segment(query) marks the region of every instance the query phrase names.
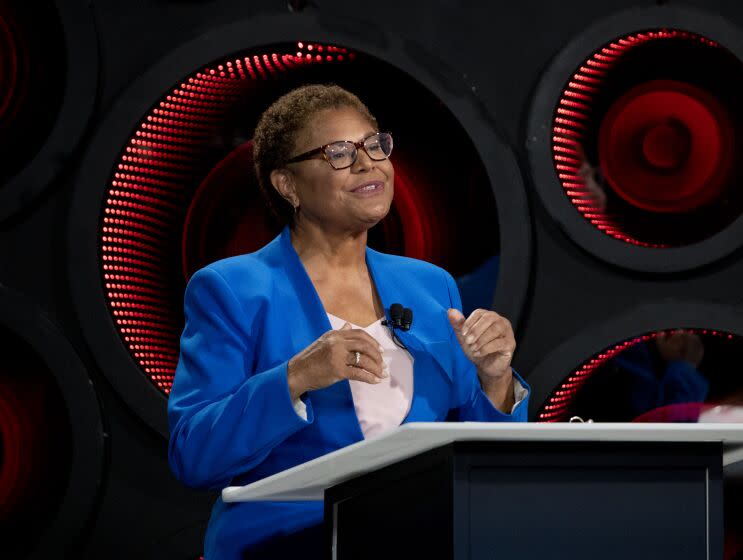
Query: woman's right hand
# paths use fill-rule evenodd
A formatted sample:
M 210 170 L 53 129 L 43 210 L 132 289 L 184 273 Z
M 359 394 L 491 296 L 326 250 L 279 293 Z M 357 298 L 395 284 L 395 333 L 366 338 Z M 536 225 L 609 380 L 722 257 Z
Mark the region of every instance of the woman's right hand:
M 307 391 L 324 388 L 344 379 L 361 381 L 375 385 L 389 376 L 382 357 L 382 348 L 374 338 L 361 329 L 355 329 L 347 322 L 341 329 L 328 331 L 306 348 L 288 361 L 288 381 L 292 401 Z M 356 366 L 356 352 L 359 352 L 359 362 Z

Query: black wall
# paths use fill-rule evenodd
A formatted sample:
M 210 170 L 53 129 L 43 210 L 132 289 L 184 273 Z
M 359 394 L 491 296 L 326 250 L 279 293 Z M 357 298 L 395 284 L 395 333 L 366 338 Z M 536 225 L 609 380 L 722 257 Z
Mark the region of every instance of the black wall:
M 514 153 L 528 210 L 519 218 L 529 235 L 522 253 L 527 273 L 514 295 L 518 346 L 514 364 L 544 397 L 551 390 L 529 376 L 551 352 L 576 336 L 587 335 L 586 358 L 603 348 L 591 346 L 590 333 L 633 307 L 660 302 L 672 304 L 721 304 L 734 314 L 743 301 L 743 254 L 737 246 L 715 262 L 676 272 L 643 272 L 618 266 L 583 249 L 558 225 L 537 193 L 528 152 L 529 117 L 538 83 L 557 54 L 588 29 L 617 12 L 636 9 L 666 10 L 672 23 L 678 9 L 699 9 L 712 18 L 720 17 L 739 29 L 738 41 L 743 42 L 743 5 L 737 1 L 660 2 L 568 0 L 560 3 L 529 0 L 510 3 L 428 1 L 354 3 L 316 0 L 292 12 L 284 1 L 252 1 L 142 0 L 135 2 L 92 0 L 81 6 L 94 30 L 98 65 L 88 69 L 95 79 L 91 113 L 80 117 L 79 135 L 52 160 L 58 170 L 48 184 L 28 187 L 37 193 L 29 199 L 20 188 L 2 201 L 17 208 L 0 223 L 0 288 L 26 298 L 40 315 L 47 317 L 73 348 L 93 386 L 101 409 L 103 451 L 99 481 L 84 526 L 76 526 L 74 536 L 59 541 L 57 553 L 72 558 L 197 558 L 213 495 L 184 489 L 169 472 L 165 437 L 139 416 L 113 386 L 81 325 L 80 310 L 71 294 L 77 273 L 71 209 L 86 170 L 83 161 L 103 122 L 143 75 L 164 57 L 225 25 L 262 20 L 272 22 L 280 36 L 287 25 L 317 30 L 312 40 L 338 42 L 345 37 L 350 46 L 366 45 L 374 56 L 395 48 L 408 64 L 415 64 L 451 106 L 479 118 Z M 523 272 L 517 258 L 503 263 L 500 277 L 510 275 L 509 263 Z M 501 247 L 510 245 L 509 231 L 499 231 Z M 508 309 L 509 294 L 500 293 L 498 300 Z M 369 88 L 392 87 L 369 80 Z M 50 6 L 40 9 L 41 17 L 54 11 Z M 254 39 L 246 33 L 246 46 L 255 46 Z M 76 27 L 66 27 L 65 34 L 79 33 Z M 589 51 L 601 45 L 586 45 Z

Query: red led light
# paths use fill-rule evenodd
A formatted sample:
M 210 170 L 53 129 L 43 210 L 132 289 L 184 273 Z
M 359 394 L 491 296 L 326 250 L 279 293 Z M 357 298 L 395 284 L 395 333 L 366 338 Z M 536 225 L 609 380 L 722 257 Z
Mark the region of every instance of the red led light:
M 122 152 L 109 184 L 100 232 L 100 268 L 111 313 L 122 340 L 139 366 L 161 391 L 169 393 L 177 363 L 181 320 L 176 304 L 183 296 L 173 294 L 172 273 L 180 269 L 179 256 L 166 248 L 178 242 L 186 207 L 194 192 L 193 177 L 204 177 L 209 170 L 212 148 L 210 144 L 231 109 L 256 82 L 272 79 L 291 69 L 318 62 L 312 55 L 303 56 L 304 43 L 298 42 L 298 52 L 268 52 L 223 61 L 211 67 L 201 69 L 183 80 L 167 93 L 143 119 Z M 323 63 L 343 60 L 339 55 L 336 59 L 321 57 Z M 326 48 L 327 52 L 345 52 L 345 49 Z M 321 51 L 318 45 L 307 45 L 307 49 Z

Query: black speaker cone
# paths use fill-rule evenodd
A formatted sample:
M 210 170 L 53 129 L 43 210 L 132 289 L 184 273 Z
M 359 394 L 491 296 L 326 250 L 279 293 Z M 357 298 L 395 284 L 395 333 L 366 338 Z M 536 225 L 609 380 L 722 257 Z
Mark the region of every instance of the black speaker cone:
M 680 30 L 659 29 L 625 35 L 601 47 L 581 63 L 567 83 L 558 102 L 553 123 L 552 151 L 555 169 L 565 193 L 575 208 L 598 230 L 627 243 L 649 247 L 679 247 L 703 240 L 728 226 L 743 211 L 743 196 L 738 188 L 743 169 L 735 157 L 742 142 L 743 118 L 738 100 L 743 94 L 743 63 L 727 49 L 699 35 Z
M 0 538 L 4 558 L 48 558 L 74 549 L 91 513 L 101 477 L 103 457 L 103 433 L 98 403 L 89 378 L 69 343 L 41 313 L 23 295 L 1 288 L 0 293 L 0 452 Z

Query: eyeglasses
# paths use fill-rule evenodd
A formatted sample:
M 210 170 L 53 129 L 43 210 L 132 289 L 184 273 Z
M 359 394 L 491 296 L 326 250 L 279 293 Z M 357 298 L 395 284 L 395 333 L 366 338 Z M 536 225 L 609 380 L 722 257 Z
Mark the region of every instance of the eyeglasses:
M 348 141 L 336 141 L 301 154 L 290 159 L 285 163 L 293 163 L 309 159 L 316 154 L 321 153 L 324 159 L 336 170 L 350 167 L 356 162 L 359 149 L 363 148 L 367 155 L 374 161 L 380 161 L 388 158 L 392 152 L 393 140 L 390 133 L 379 132 L 371 135 L 358 142 Z

